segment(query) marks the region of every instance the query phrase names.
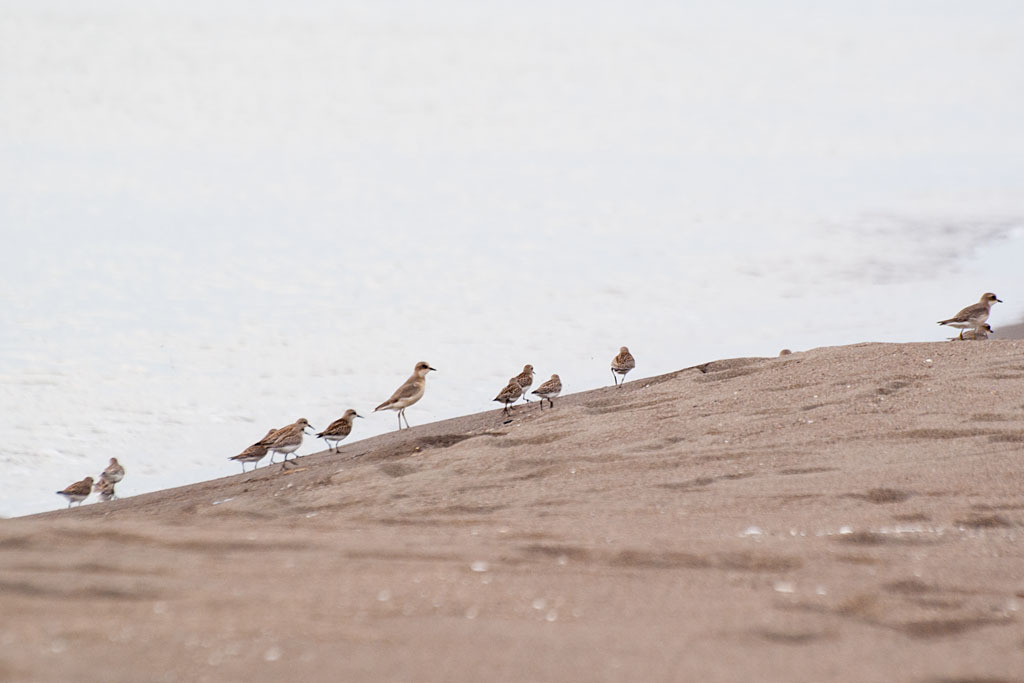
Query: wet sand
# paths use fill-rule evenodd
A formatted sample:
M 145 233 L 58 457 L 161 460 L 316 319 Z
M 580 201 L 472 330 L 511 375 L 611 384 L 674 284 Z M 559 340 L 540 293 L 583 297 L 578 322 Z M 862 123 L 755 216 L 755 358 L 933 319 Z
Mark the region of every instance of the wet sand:
M 976 681 L 1024 681 L 1024 341 L 985 342 L 870 344 L 819 349 L 778 358 L 731 359 L 556 399 L 553 411 L 519 405 L 510 424 L 495 410 L 343 445 L 339 454 L 308 455 L 287 471 L 279 465 L 205 483 L 0 523 L 0 681 L 463 681 Z

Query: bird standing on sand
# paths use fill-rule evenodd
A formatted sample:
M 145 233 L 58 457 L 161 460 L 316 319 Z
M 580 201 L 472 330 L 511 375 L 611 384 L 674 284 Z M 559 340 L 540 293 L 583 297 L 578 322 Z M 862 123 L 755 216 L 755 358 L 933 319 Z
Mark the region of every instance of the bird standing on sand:
M 99 479 L 93 484 L 93 491 L 97 493 L 101 501 L 106 502 L 116 497 L 115 490 L 115 486 L 113 482 L 101 475 Z
M 296 422 L 273 431 L 256 445 L 265 446 L 271 453 L 271 463 L 273 463 L 274 453 L 282 453 L 286 462 L 287 456 L 297 450 L 301 445 L 306 428 L 311 428 L 308 421 L 304 418 L 299 418 Z
M 423 397 L 425 390 L 425 377 L 431 371 L 437 371 L 426 362 L 420 361 L 414 368 L 413 374 L 394 392 L 390 398 L 375 408 L 375 412 L 382 410 L 393 410 L 398 412 L 399 429 L 401 429 L 402 418 L 405 417 L 406 427 L 410 427 L 404 410 L 409 406 L 414 404 Z
M 519 382 L 517 377 L 512 377 L 508 383 L 493 400 L 504 404 L 503 412 L 507 415 L 509 414 L 509 404 L 513 403 L 521 397 L 523 393 L 523 389 Z
M 543 383 L 535 390 L 532 393 L 540 396 L 540 408 L 543 409 L 543 402 L 546 398 L 553 409 L 553 399 L 559 395 L 562 389 L 562 384 L 558 374 L 553 374 L 550 379 Z
M 354 418 L 363 418 L 353 409 L 348 409 L 341 418 L 334 421 L 322 432 L 315 435 L 319 438 L 323 438 L 331 451 L 337 451 L 338 447 L 337 444 L 345 438 L 351 433 L 353 426 Z M 331 441 L 334 441 L 334 448 L 331 447 Z
M 78 503 L 79 505 L 91 494 L 93 483 L 93 478 L 88 476 L 82 480 L 67 486 L 64 490 L 55 492 L 58 494 L 66 497 L 69 501 L 68 508 L 70 508 L 72 503 Z
M 613 379 L 617 385 L 624 383 L 626 374 L 630 371 L 635 368 L 635 360 L 626 346 L 622 346 L 617 356 L 612 361 L 611 366 L 611 370 L 613 374 Z M 615 375 L 622 375 L 622 382 L 620 383 Z
M 261 440 L 253 444 L 247 448 L 241 453 L 235 456 L 230 456 L 230 460 L 241 462 L 243 474 L 245 471 L 245 464 L 250 462 L 254 463 L 254 470 L 258 466 L 258 462 L 264 458 L 267 454 L 268 448 L 264 443 L 276 430 L 272 428 L 267 433 Z
M 986 292 L 981 297 L 978 303 L 965 307 L 954 316 L 949 319 L 937 322 L 941 325 L 946 325 L 961 329 L 961 340 L 963 336 L 962 330 L 973 329 L 976 333 L 987 320 L 990 314 L 991 306 L 997 302 L 1002 302 L 994 293 Z
M 124 478 L 125 472 L 124 467 L 119 463 L 117 458 L 112 457 L 110 459 L 108 467 L 101 473 L 100 478 L 108 481 L 112 484 L 117 484 Z
M 524 366 L 522 373 L 518 374 L 515 378 L 522 390 L 522 398 L 529 403 L 527 396 L 527 391 L 533 382 L 534 368 L 530 363 Z
M 989 334 L 995 333 L 988 323 L 983 323 L 980 327 L 972 330 L 962 330 L 959 337 L 960 340 L 985 340 L 989 338 Z M 956 341 L 959 338 L 954 337 L 950 340 Z

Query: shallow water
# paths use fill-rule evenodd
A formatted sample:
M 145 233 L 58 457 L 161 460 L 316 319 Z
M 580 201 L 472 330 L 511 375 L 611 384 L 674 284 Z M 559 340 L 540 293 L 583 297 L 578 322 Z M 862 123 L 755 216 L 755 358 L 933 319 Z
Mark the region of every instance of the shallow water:
M 1022 89 L 1018 87 L 1024 10 L 1014 3 L 935 7 L 935 3 L 792 4 L 784 11 L 749 2 L 714 8 L 650 2 L 642 15 L 625 3 L 524 3 L 511 15 L 470 2 L 354 4 L 303 2 L 287 9 L 232 2 L 161 6 L 99 2 L 9 2 L 0 26 L 0 210 L 3 325 L 0 337 L 0 471 L 7 480 L 0 515 L 24 514 L 64 505 L 52 492 L 120 458 L 128 470 L 121 496 L 238 472 L 228 459 L 267 431 L 303 416 L 321 428 L 351 406 L 365 414 L 351 440 L 395 428 L 393 413 L 371 413 L 423 358 L 435 366 L 424 400 L 407 411 L 412 425 L 494 407 L 490 400 L 527 361 L 544 377 L 558 371 L 568 393 L 612 383 L 607 363 L 623 343 L 638 356 L 637 378 L 717 358 L 854 342 L 941 340 L 950 334 L 934 324 L 991 289 L 1005 300 L 991 315 L 996 330 L 1024 314 L 1020 264 L 1024 255 Z

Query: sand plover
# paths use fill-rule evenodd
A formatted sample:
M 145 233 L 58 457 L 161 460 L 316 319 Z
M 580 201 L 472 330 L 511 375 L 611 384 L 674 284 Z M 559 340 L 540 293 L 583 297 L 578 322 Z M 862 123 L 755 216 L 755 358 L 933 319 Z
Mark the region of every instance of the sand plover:
M 954 341 L 959 340 L 984 340 L 989 338 L 989 335 L 995 333 L 988 323 L 982 323 L 981 326 L 975 329 L 962 330 L 959 337 L 949 338 Z
M 229 460 L 241 462 L 243 474 L 245 471 L 245 464 L 250 462 L 254 463 L 254 469 L 258 466 L 258 462 L 264 458 L 267 454 L 268 448 L 263 442 L 271 436 L 277 429 L 270 429 L 264 437 L 259 441 L 246 448 L 242 453 L 230 457 Z
M 420 361 L 414 368 L 413 374 L 394 392 L 390 398 L 375 408 L 375 412 L 382 410 L 393 410 L 398 412 L 399 429 L 401 429 L 402 418 L 405 417 L 407 428 L 409 424 L 404 412 L 407 407 L 414 404 L 423 397 L 425 390 L 425 377 L 431 371 L 437 371 L 426 362 Z
M 118 462 L 117 458 L 112 457 L 110 459 L 108 467 L 101 473 L 100 478 L 104 479 L 114 484 L 119 483 L 123 478 L 125 474 L 125 468 Z
M 626 346 L 622 346 L 617 356 L 612 360 L 611 369 L 616 385 L 621 385 L 616 375 L 622 375 L 622 383 L 624 383 L 626 374 L 630 371 L 635 368 L 635 360 Z
M 522 398 L 529 403 L 527 396 L 527 391 L 533 382 L 534 369 L 531 364 L 526 364 L 520 374 L 515 377 L 516 380 L 522 389 Z
M 271 454 L 271 464 L 275 453 L 282 453 L 286 462 L 288 454 L 293 453 L 301 446 L 306 429 L 311 428 L 308 421 L 304 418 L 299 418 L 296 422 L 273 431 L 256 445 L 264 445 Z
M 543 410 L 543 402 L 546 398 L 553 409 L 553 398 L 558 397 L 562 389 L 562 384 L 558 374 L 553 374 L 550 379 L 543 383 L 535 390 L 532 393 L 540 396 L 540 406 Z
M 978 303 L 965 307 L 948 320 L 938 321 L 938 325 L 946 325 L 963 330 L 970 329 L 977 331 L 990 315 L 991 306 L 997 302 L 1002 302 L 994 293 L 988 292 L 982 295 Z
M 65 496 L 69 500 L 68 507 L 69 509 L 72 503 L 77 503 L 79 504 L 89 496 L 92 490 L 93 484 L 93 478 L 88 476 L 82 480 L 67 486 L 64 490 L 55 492 L 59 495 Z
M 331 451 L 337 451 L 339 442 L 346 438 L 351 433 L 353 426 L 354 418 L 363 418 L 353 409 L 348 409 L 342 417 L 333 422 L 322 432 L 315 435 L 319 438 L 323 438 Z M 331 441 L 334 441 L 334 448 L 331 447 Z
M 99 479 L 93 484 L 93 491 L 97 493 L 101 501 L 106 502 L 116 497 L 114 482 L 101 475 Z
M 503 413 L 509 414 L 509 404 L 513 403 L 521 397 L 523 393 L 523 389 L 519 382 L 517 377 L 512 377 L 506 385 L 493 400 L 497 402 L 504 403 Z

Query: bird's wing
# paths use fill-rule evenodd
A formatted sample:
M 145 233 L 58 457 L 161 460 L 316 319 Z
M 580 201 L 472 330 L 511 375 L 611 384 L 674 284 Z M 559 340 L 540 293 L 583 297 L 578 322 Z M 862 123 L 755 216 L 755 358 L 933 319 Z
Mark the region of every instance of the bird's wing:
M 83 480 L 70 485 L 60 493 L 64 493 L 78 495 L 91 492 L 91 485 Z
M 254 446 L 270 446 L 276 443 L 287 433 L 292 425 L 290 425 L 273 430 L 266 436 L 262 439 L 254 444 Z
M 553 380 L 549 380 L 541 384 L 535 391 L 531 392 L 535 394 L 542 393 L 546 393 L 555 390 L 556 388 L 560 389 L 560 383 Z
M 970 319 L 987 310 L 987 307 L 983 304 L 979 303 L 964 308 L 951 318 L 941 322 L 938 324 L 947 324 L 951 322 L 968 322 Z
M 347 435 L 351 430 L 351 423 L 343 418 L 339 418 L 330 424 L 327 428 L 316 436 L 319 438 L 325 435 Z
M 612 365 L 617 368 L 630 368 L 635 367 L 635 361 L 631 354 L 619 354 L 614 358 Z
M 420 390 L 419 383 L 411 379 L 396 390 L 390 398 L 374 410 L 379 410 L 388 406 L 399 400 L 415 396 Z

